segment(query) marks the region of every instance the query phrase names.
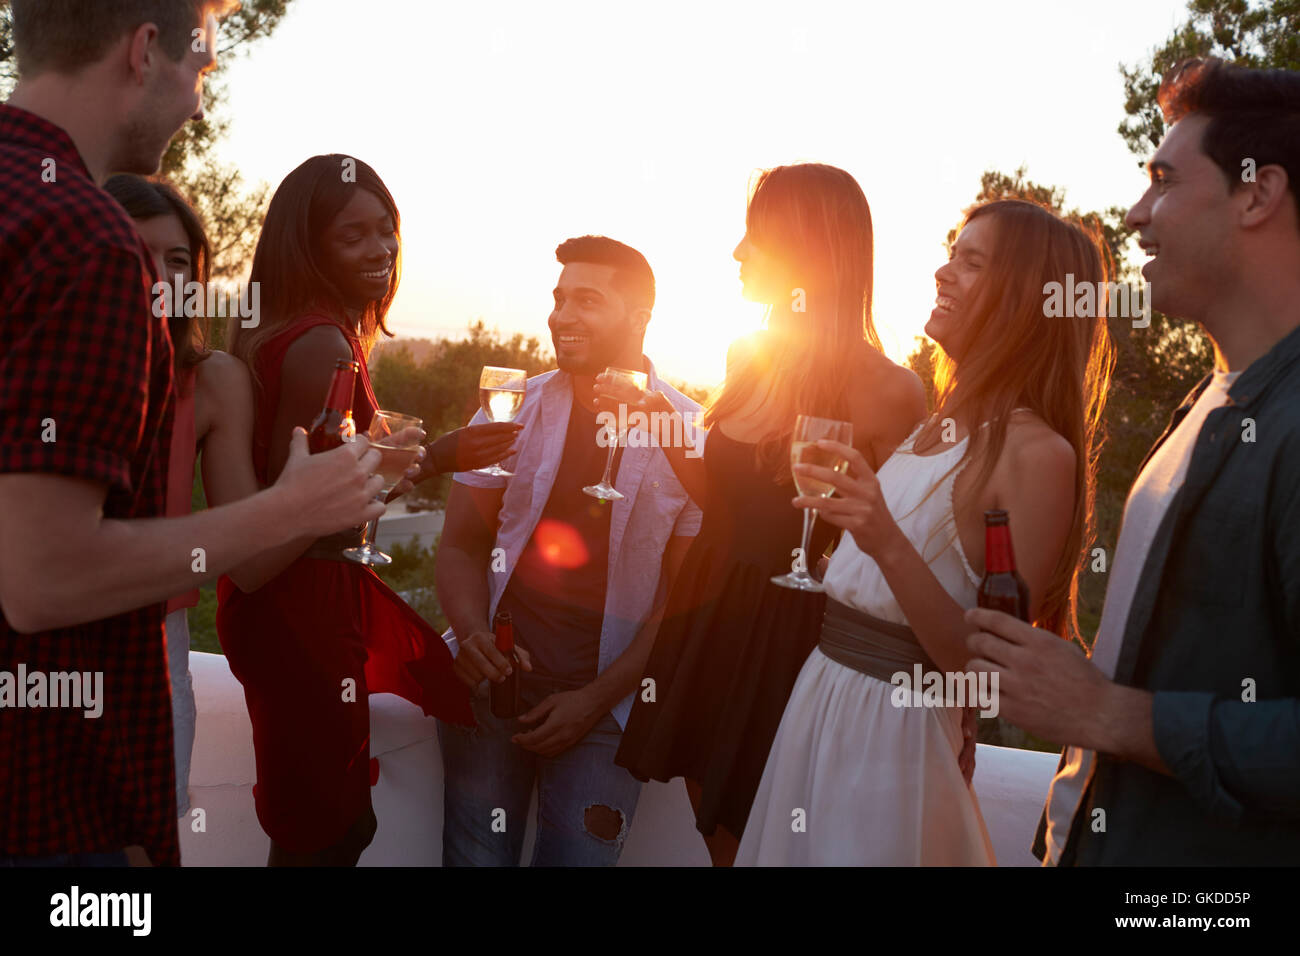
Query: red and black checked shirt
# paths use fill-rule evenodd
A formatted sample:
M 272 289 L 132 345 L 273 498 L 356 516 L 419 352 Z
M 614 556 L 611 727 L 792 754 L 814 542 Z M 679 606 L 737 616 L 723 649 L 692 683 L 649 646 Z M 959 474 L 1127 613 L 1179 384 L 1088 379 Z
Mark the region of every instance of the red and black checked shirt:
M 153 318 L 150 290 L 154 281 L 152 262 L 128 215 L 93 182 L 72 140 L 62 129 L 26 111 L 0 104 L 0 473 L 46 473 L 89 479 L 106 487 L 105 518 L 125 519 L 163 516 L 172 414 L 172 350 L 165 319 Z M 143 845 L 154 864 L 179 865 L 170 696 L 164 632 L 164 603 L 90 623 L 32 635 L 15 632 L 0 613 L 0 669 L 17 677 L 19 663 L 31 672 L 103 672 L 102 716 L 88 719 L 81 709 L 0 707 L 0 857 L 114 851 L 130 845 Z

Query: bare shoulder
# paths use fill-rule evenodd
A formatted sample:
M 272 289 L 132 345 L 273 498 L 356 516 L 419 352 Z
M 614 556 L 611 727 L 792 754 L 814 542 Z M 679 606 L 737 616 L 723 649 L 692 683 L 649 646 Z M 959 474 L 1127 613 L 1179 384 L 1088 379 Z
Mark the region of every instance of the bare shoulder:
M 250 373 L 242 360 L 224 351 L 212 350 L 207 357 L 195 366 L 195 419 L 197 438 L 200 442 L 217 428 L 245 427 L 243 423 L 250 421 L 253 414 L 253 386 Z
M 903 430 L 905 435 L 915 422 L 924 418 L 926 411 L 926 392 L 922 381 L 912 369 L 898 364 L 874 349 L 866 349 L 861 376 L 855 379 L 853 387 L 853 399 L 855 408 L 866 420 L 905 423 L 908 427 Z
M 247 367 L 242 360 L 225 351 L 213 350 L 208 357 L 195 366 L 197 391 L 206 395 L 216 395 L 229 396 L 238 391 L 242 393 L 251 393 L 251 376 Z
M 304 363 L 315 365 L 325 362 L 330 363 L 325 367 L 332 368 L 334 361 L 340 359 L 349 360 L 353 358 L 352 350 L 342 329 L 333 323 L 316 325 L 295 338 L 285 353 L 285 365 Z
M 1013 476 L 1028 478 L 1036 476 L 1074 476 L 1077 456 L 1069 440 L 1054 430 L 1036 414 L 1027 410 L 1016 410 L 1009 421 L 1003 458 Z

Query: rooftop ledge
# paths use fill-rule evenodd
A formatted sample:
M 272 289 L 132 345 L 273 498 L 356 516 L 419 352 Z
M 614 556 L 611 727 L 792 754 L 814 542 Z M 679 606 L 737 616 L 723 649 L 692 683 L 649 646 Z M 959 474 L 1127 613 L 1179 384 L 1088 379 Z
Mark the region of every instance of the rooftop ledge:
M 192 652 L 190 656 L 198 714 L 190 786 L 192 811 L 179 823 L 183 866 L 264 866 L 270 845 L 256 818 L 252 796 L 255 768 L 251 729 L 242 690 L 221 655 Z M 360 866 L 440 866 L 443 783 L 435 720 L 424 716 L 418 707 L 392 694 L 371 696 L 371 756 L 379 758 L 379 782 L 371 789 L 379 832 L 360 860 Z M 1057 761 L 1057 755 L 980 744 L 974 785 L 999 865 L 1038 866 L 1029 849 Z M 665 784 L 651 781 L 642 792 L 619 865 L 631 866 L 709 866 L 709 855 L 696 829 L 682 780 Z M 523 860 L 531 859 L 536 798 L 530 808 Z M 204 832 L 194 832 L 193 808 L 203 809 Z

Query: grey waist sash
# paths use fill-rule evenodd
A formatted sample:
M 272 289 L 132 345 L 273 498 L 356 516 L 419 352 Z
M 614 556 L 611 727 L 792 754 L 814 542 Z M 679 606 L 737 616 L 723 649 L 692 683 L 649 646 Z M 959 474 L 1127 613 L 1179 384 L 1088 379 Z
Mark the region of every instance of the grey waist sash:
M 910 680 L 915 665 L 920 664 L 923 673 L 938 670 L 927 656 L 909 627 L 880 619 L 828 597 L 819 644 L 821 652 L 836 662 L 887 683 L 899 671 L 907 672 Z

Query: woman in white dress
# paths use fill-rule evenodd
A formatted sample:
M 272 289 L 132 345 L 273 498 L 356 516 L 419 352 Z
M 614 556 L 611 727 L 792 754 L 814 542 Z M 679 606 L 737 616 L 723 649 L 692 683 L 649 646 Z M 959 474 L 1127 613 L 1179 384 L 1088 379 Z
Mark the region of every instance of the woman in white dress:
M 875 474 L 857 451 L 828 443 L 849 460 L 848 475 L 800 464 L 807 474 L 833 482 L 838 495 L 831 499 L 795 498 L 795 507 L 815 507 L 822 518 L 847 531 L 824 576 L 828 602 L 821 640 L 799 675 L 773 743 L 737 856 L 737 865 L 990 865 L 996 862 L 977 802 L 957 763 L 962 747 L 962 709 L 957 706 L 896 706 L 893 673 L 963 673 L 967 659 L 965 610 L 973 606 L 984 565 L 984 511 L 1008 510 L 1017 568 L 1029 586 L 1033 621 L 1066 637 L 1077 636 L 1075 609 L 1078 570 L 1091 527 L 1096 432 L 1114 359 L 1101 301 L 1072 318 L 1048 318 L 1048 282 L 1106 283 L 1105 254 L 1097 236 L 1032 203 L 1004 199 L 971 209 L 946 263 L 936 273 L 938 299 L 925 330 L 942 348 L 936 413 L 918 427 Z

